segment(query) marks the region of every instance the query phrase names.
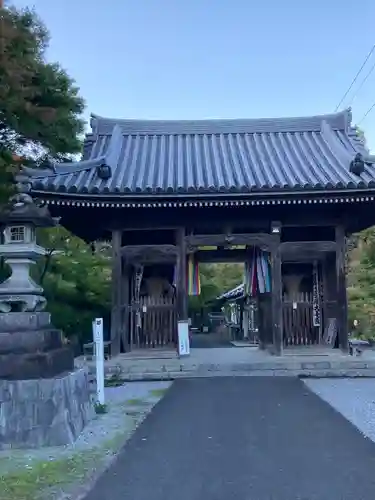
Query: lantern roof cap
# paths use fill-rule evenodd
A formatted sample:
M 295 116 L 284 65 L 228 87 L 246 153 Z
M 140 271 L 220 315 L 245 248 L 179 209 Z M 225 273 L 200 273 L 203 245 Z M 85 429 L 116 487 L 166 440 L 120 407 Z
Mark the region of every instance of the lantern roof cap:
M 31 196 L 25 193 L 18 193 L 11 198 L 5 209 L 0 212 L 0 223 L 5 225 L 18 224 L 31 224 L 37 227 L 55 227 L 58 223 L 58 219 L 52 217 L 46 205 L 44 206 L 39 205 L 33 200 Z

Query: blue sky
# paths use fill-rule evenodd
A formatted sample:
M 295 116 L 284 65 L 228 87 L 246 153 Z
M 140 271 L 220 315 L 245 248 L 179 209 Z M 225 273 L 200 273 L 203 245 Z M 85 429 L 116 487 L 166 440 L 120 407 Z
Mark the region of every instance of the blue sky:
M 311 2 L 296 0 L 117 0 L 106 2 L 87 0 L 14 0 L 16 6 L 33 5 L 48 27 L 52 36 L 48 58 L 59 62 L 76 81 L 87 104 L 87 118 L 91 112 L 110 117 L 177 119 L 298 116 L 333 112 L 374 42 L 375 0 L 315 0 Z M 355 90 L 375 61 L 375 51 L 363 74 L 342 107 L 352 105 L 354 122 L 358 122 L 375 101 L 375 70 L 359 93 Z M 375 149 L 375 108 L 361 124 L 371 148 Z

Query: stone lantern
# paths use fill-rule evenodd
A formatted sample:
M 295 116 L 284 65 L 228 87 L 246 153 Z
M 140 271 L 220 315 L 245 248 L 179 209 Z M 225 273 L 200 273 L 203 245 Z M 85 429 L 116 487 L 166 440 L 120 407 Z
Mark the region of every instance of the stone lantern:
M 3 236 L 4 240 L 0 247 L 0 254 L 5 258 L 5 262 L 11 269 L 11 276 L 0 285 L 0 312 L 7 313 L 12 311 L 32 312 L 44 310 L 46 304 L 46 300 L 43 295 L 43 288 L 35 283 L 30 274 L 30 268 L 38 258 L 46 254 L 45 249 L 36 243 L 36 227 L 52 227 L 57 224 L 57 220 L 51 217 L 47 209 L 36 206 L 30 196 L 26 194 L 19 194 L 12 199 L 10 205 L 0 217 L 0 223 L 4 224 Z
M 50 227 L 57 224 L 57 220 L 52 218 L 48 211 L 47 207 L 40 207 L 35 204 L 30 196 L 26 194 L 18 194 L 10 200 L 9 206 L 0 213 L 0 222 L 3 226 L 4 243 L 0 245 L 0 256 L 4 257 L 11 270 L 11 276 L 0 284 L 0 378 L 17 379 L 28 379 L 47 378 L 74 368 L 74 360 L 72 350 L 63 344 L 61 332 L 52 326 L 49 313 L 43 311 L 46 305 L 46 300 L 43 294 L 43 288 L 37 285 L 30 275 L 30 266 L 36 263 L 37 258 L 45 254 L 45 249 L 36 243 L 36 227 Z
M 3 228 L 3 242 L 0 246 L 0 256 L 4 257 L 11 270 L 11 275 L 0 286 L 0 449 L 8 447 L 32 447 L 62 445 L 73 442 L 92 415 L 87 373 L 84 369 L 74 370 L 74 353 L 63 341 L 63 334 L 51 324 L 50 314 L 44 311 L 46 303 L 42 288 L 30 277 L 30 268 L 40 256 L 45 255 L 45 249 L 36 243 L 36 227 L 54 227 L 58 221 L 51 217 L 47 208 L 36 205 L 28 194 L 18 194 L 11 199 L 8 207 L 0 213 L 0 224 Z

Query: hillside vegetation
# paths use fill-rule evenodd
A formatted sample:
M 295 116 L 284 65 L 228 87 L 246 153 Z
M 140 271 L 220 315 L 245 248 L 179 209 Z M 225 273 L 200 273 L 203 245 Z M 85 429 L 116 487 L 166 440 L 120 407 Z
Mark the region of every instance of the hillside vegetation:
M 357 235 L 354 239 L 354 248 L 349 251 L 348 260 L 347 280 L 349 307 L 349 327 L 351 328 L 355 319 L 359 322 L 357 330 L 360 335 L 372 339 L 375 335 L 375 228 L 370 228 Z

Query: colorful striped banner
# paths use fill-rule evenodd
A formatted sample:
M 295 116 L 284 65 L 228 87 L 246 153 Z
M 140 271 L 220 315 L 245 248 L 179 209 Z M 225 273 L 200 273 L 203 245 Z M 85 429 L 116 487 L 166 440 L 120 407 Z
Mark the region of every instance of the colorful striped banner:
M 188 258 L 187 275 L 188 273 L 187 280 L 187 287 L 189 296 L 195 296 L 200 295 L 201 291 L 200 277 L 199 272 L 199 263 L 195 259 L 193 254 L 190 254 Z
M 254 249 L 253 255 L 251 257 L 244 265 L 244 291 L 246 296 L 254 296 L 258 293 L 269 293 L 271 290 L 271 266 L 269 254 L 258 249 Z

